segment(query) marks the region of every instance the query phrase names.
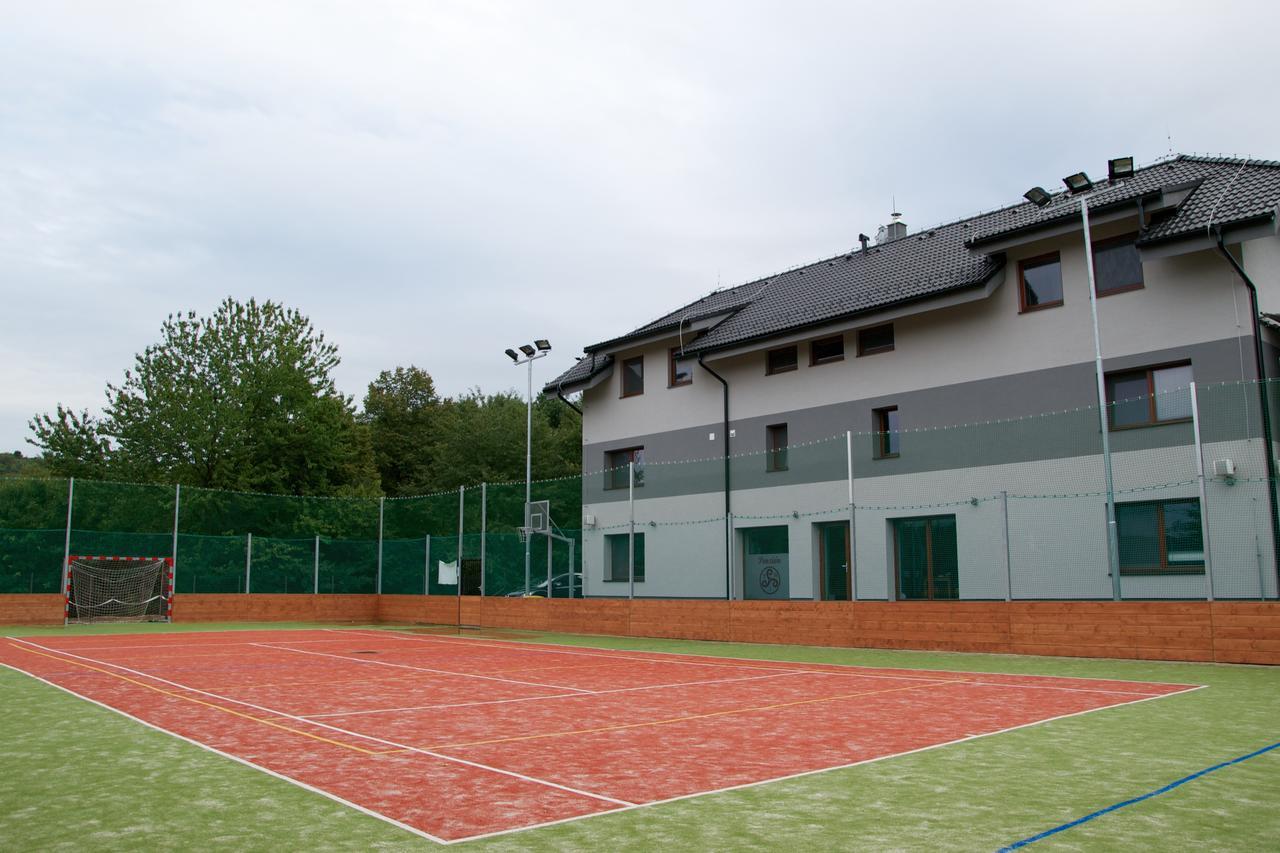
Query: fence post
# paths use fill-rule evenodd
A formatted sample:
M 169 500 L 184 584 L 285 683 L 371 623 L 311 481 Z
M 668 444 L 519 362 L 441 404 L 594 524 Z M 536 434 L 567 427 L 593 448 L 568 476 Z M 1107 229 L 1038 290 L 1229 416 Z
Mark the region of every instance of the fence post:
M 74 477 L 70 477 L 69 480 L 67 516 L 64 545 L 64 559 L 62 569 L 61 591 L 64 596 L 64 625 L 69 621 L 69 598 L 70 594 L 69 577 L 70 541 L 71 536 L 72 514 L 74 498 Z
M 249 595 L 251 587 L 251 570 L 252 548 L 252 533 L 247 533 L 246 546 L 245 583 L 245 593 Z
M 456 595 L 460 599 L 462 595 L 463 578 L 462 580 L 463 568 L 464 530 L 465 486 L 460 486 L 459 495 L 458 535 L 456 557 L 457 563 L 456 586 Z
M 383 565 L 383 545 L 384 511 L 385 497 L 379 497 L 377 557 L 376 594 L 380 595 L 382 591 Z
M 575 570 L 576 566 L 575 559 L 575 541 L 570 537 L 568 542 L 569 558 L 569 569 L 568 592 L 568 598 L 573 599 L 573 589 Z
M 846 434 L 847 468 L 849 515 L 849 567 L 851 588 L 850 592 L 852 600 L 857 600 L 856 537 L 856 517 L 854 487 L 854 474 L 852 448 L 852 431 L 847 429 Z
M 176 590 L 176 571 L 178 544 L 179 516 L 181 488 L 181 484 L 175 484 L 175 502 L 173 522 L 172 547 L 170 573 L 170 595 Z
M 431 537 L 428 533 L 425 537 L 424 566 L 424 595 L 429 597 L 430 556 L 431 546 Z
M 552 571 L 553 549 L 553 538 L 549 535 L 546 537 L 547 541 L 547 597 L 552 598 Z
M 1009 534 L 1008 497 L 1007 490 L 1001 490 L 1002 534 L 1004 549 L 1004 558 L 1006 573 L 1006 590 L 1005 601 L 1012 601 L 1011 551 Z
M 629 532 L 628 537 L 629 559 L 628 571 L 629 579 L 629 600 L 634 599 L 635 571 L 635 524 L 634 501 L 634 460 L 628 460 L 628 494 L 629 516 Z
M 314 545 L 313 582 L 313 594 L 318 594 L 319 590 L 319 572 L 320 550 L 320 537 L 316 534 Z
M 487 517 L 487 484 L 482 481 L 481 488 L 481 529 L 480 552 L 480 569 L 481 573 L 480 586 L 480 596 L 486 596 L 486 563 Z
M 1206 601 L 1214 601 L 1214 589 L 1207 507 L 1207 489 L 1204 468 L 1196 383 L 1192 380 L 1189 384 L 1191 402 L 1195 459 L 1200 501 L 1200 520 L 1202 532 L 1202 545 L 1204 557 Z

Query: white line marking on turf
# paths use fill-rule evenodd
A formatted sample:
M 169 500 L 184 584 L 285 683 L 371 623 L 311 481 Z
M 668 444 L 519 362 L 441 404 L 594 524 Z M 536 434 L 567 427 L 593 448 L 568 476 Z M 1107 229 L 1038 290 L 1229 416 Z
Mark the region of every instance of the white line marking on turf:
M 600 816 L 616 814 L 711 795 L 732 792 L 839 770 L 843 770 L 938 749 L 1087 714 L 1166 698 L 1205 689 L 1205 684 L 1171 693 L 1156 695 L 1039 720 L 981 734 L 968 735 L 953 740 L 901 752 L 879 756 L 854 762 L 821 768 L 730 786 L 687 794 L 598 813 L 567 818 L 526 826 L 465 837 L 454 840 L 450 844 L 489 838 L 577 821 Z
M 793 662 L 777 661 L 781 666 L 768 666 L 697 661 L 689 661 L 674 653 L 652 652 L 636 653 L 662 655 L 659 659 L 620 654 L 596 653 L 518 641 L 494 640 L 498 643 L 513 644 L 530 653 L 557 654 L 612 658 L 621 660 L 657 663 L 672 663 L 693 666 L 763 670 L 778 670 Z M 864 672 L 868 667 L 827 664 L 840 669 L 826 670 L 802 669 L 790 668 L 792 672 L 821 675 L 898 680 L 917 680 L 936 681 L 939 677 L 920 674 L 904 674 L 894 675 Z M 1011 687 L 1022 689 L 1048 689 L 1079 692 L 1112 693 L 1123 695 L 1158 696 L 1171 694 L 1153 694 L 1137 690 L 1107 690 L 1099 688 L 1070 687 L 1059 685 L 1021 684 L 970 680 L 962 683 L 977 686 Z M 988 673 L 952 670 L 914 670 L 910 672 L 986 676 L 998 675 L 1017 678 L 1051 678 L 1063 680 L 1081 680 L 1183 687 L 1187 685 L 1159 682 L 1125 682 L 1121 679 L 1106 679 L 1070 676 L 1042 676 L 1007 673 Z M 321 629 L 335 633 L 351 633 L 363 636 L 395 636 L 407 640 L 473 645 L 507 649 L 512 645 L 491 646 L 481 641 L 468 638 L 443 638 L 408 635 L 394 631 L 381 631 L 373 633 L 356 629 L 345 631 L 334 629 Z M 727 657 L 722 660 L 750 662 L 754 659 Z
M 630 802 L 591 792 L 488 765 L 370 735 L 359 733 L 321 722 L 307 719 L 274 709 L 195 688 L 124 666 L 46 647 L 20 638 L 8 638 L 14 641 L 50 652 L 117 669 L 191 692 L 258 710 L 266 713 L 323 728 L 356 738 L 373 742 L 514 778 L 597 800 L 624 806 L 635 805 Z
M 381 709 L 351 711 L 303 715 L 306 719 L 313 719 L 342 716 L 352 716 L 406 711 L 451 709 L 476 706 L 570 698 L 582 698 L 583 694 L 578 693 L 552 694 L 551 695 L 505 699 Z M 784 670 L 773 674 L 735 678 L 610 689 L 596 691 L 591 695 L 596 696 L 639 691 L 676 688 L 680 687 L 745 682 L 802 674 Z
M 562 685 L 527 681 L 473 673 L 437 669 L 370 659 L 358 658 L 345 655 L 290 648 L 285 646 L 251 643 L 260 648 L 338 659 L 360 664 L 371 664 L 432 673 L 442 675 L 479 679 L 520 685 L 573 691 L 580 695 L 596 694 L 596 691 Z
M 149 728 L 193 745 L 201 749 L 246 766 L 334 801 L 436 843 L 446 844 L 450 842 L 378 812 L 345 799 L 335 794 L 313 786 L 279 772 L 267 768 L 248 760 L 222 751 L 216 748 L 137 717 L 123 710 L 111 706 L 6 663 L 0 663 L 4 667 L 80 699 L 124 717 Z

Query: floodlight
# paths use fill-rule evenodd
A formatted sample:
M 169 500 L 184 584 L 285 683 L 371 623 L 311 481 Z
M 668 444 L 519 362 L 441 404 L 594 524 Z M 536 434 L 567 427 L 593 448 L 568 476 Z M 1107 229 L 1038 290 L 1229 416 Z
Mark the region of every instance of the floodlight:
M 1085 172 L 1081 171 L 1063 179 L 1064 183 L 1072 194 L 1077 194 L 1092 189 L 1093 183 L 1089 178 Z
M 1109 179 L 1113 181 L 1126 178 L 1132 177 L 1134 173 L 1134 158 L 1130 156 L 1112 159 L 1108 161 L 1108 169 Z
M 551 349 L 551 345 L 547 339 L 539 339 L 534 341 L 538 350 L 542 352 L 549 352 Z
M 1025 192 L 1023 197 L 1037 206 L 1042 208 L 1049 204 L 1052 198 L 1050 194 L 1040 186 L 1036 186 Z
M 518 362 L 519 357 L 515 350 L 511 349 L 506 349 L 505 351 L 506 355 L 511 358 L 513 362 Z
M 532 346 L 526 344 L 519 347 L 520 351 L 528 357 L 533 357 L 536 351 Z

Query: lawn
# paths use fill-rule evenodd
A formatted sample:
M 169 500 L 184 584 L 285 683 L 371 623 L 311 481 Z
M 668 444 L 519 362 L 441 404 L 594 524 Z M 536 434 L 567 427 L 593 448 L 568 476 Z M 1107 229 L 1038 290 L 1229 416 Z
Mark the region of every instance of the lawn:
M 524 850 L 713 849 L 920 849 L 995 850 L 1280 741 L 1280 668 L 753 645 L 575 636 L 546 634 L 538 641 L 586 646 L 820 663 L 1048 675 L 1202 684 L 1207 689 L 1099 711 L 875 763 L 466 843 L 467 848 Z M 389 824 L 68 695 L 9 669 L 0 669 L 5 711 L 0 730 L 0 849 L 94 849 L 404 850 L 434 846 Z M 1036 850 L 1098 850 L 1148 848 L 1238 850 L 1274 849 L 1280 834 L 1280 749 L 1197 778 L 1170 791 L 1099 817 L 1031 845 Z M 129 625 L 2 630 L 12 636 L 256 628 L 263 625 Z

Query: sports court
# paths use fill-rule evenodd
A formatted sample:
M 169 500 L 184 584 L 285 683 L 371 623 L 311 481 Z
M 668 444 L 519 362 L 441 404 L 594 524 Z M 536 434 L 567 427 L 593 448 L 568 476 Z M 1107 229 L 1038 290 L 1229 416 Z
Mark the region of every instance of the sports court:
M 89 700 L 359 808 L 426 837 L 446 843 L 581 818 L 892 757 L 1063 717 L 1197 690 L 1196 685 L 823 665 L 558 646 L 485 638 L 367 629 L 320 629 L 172 634 L 6 638 L 0 647 L 0 662 Z

